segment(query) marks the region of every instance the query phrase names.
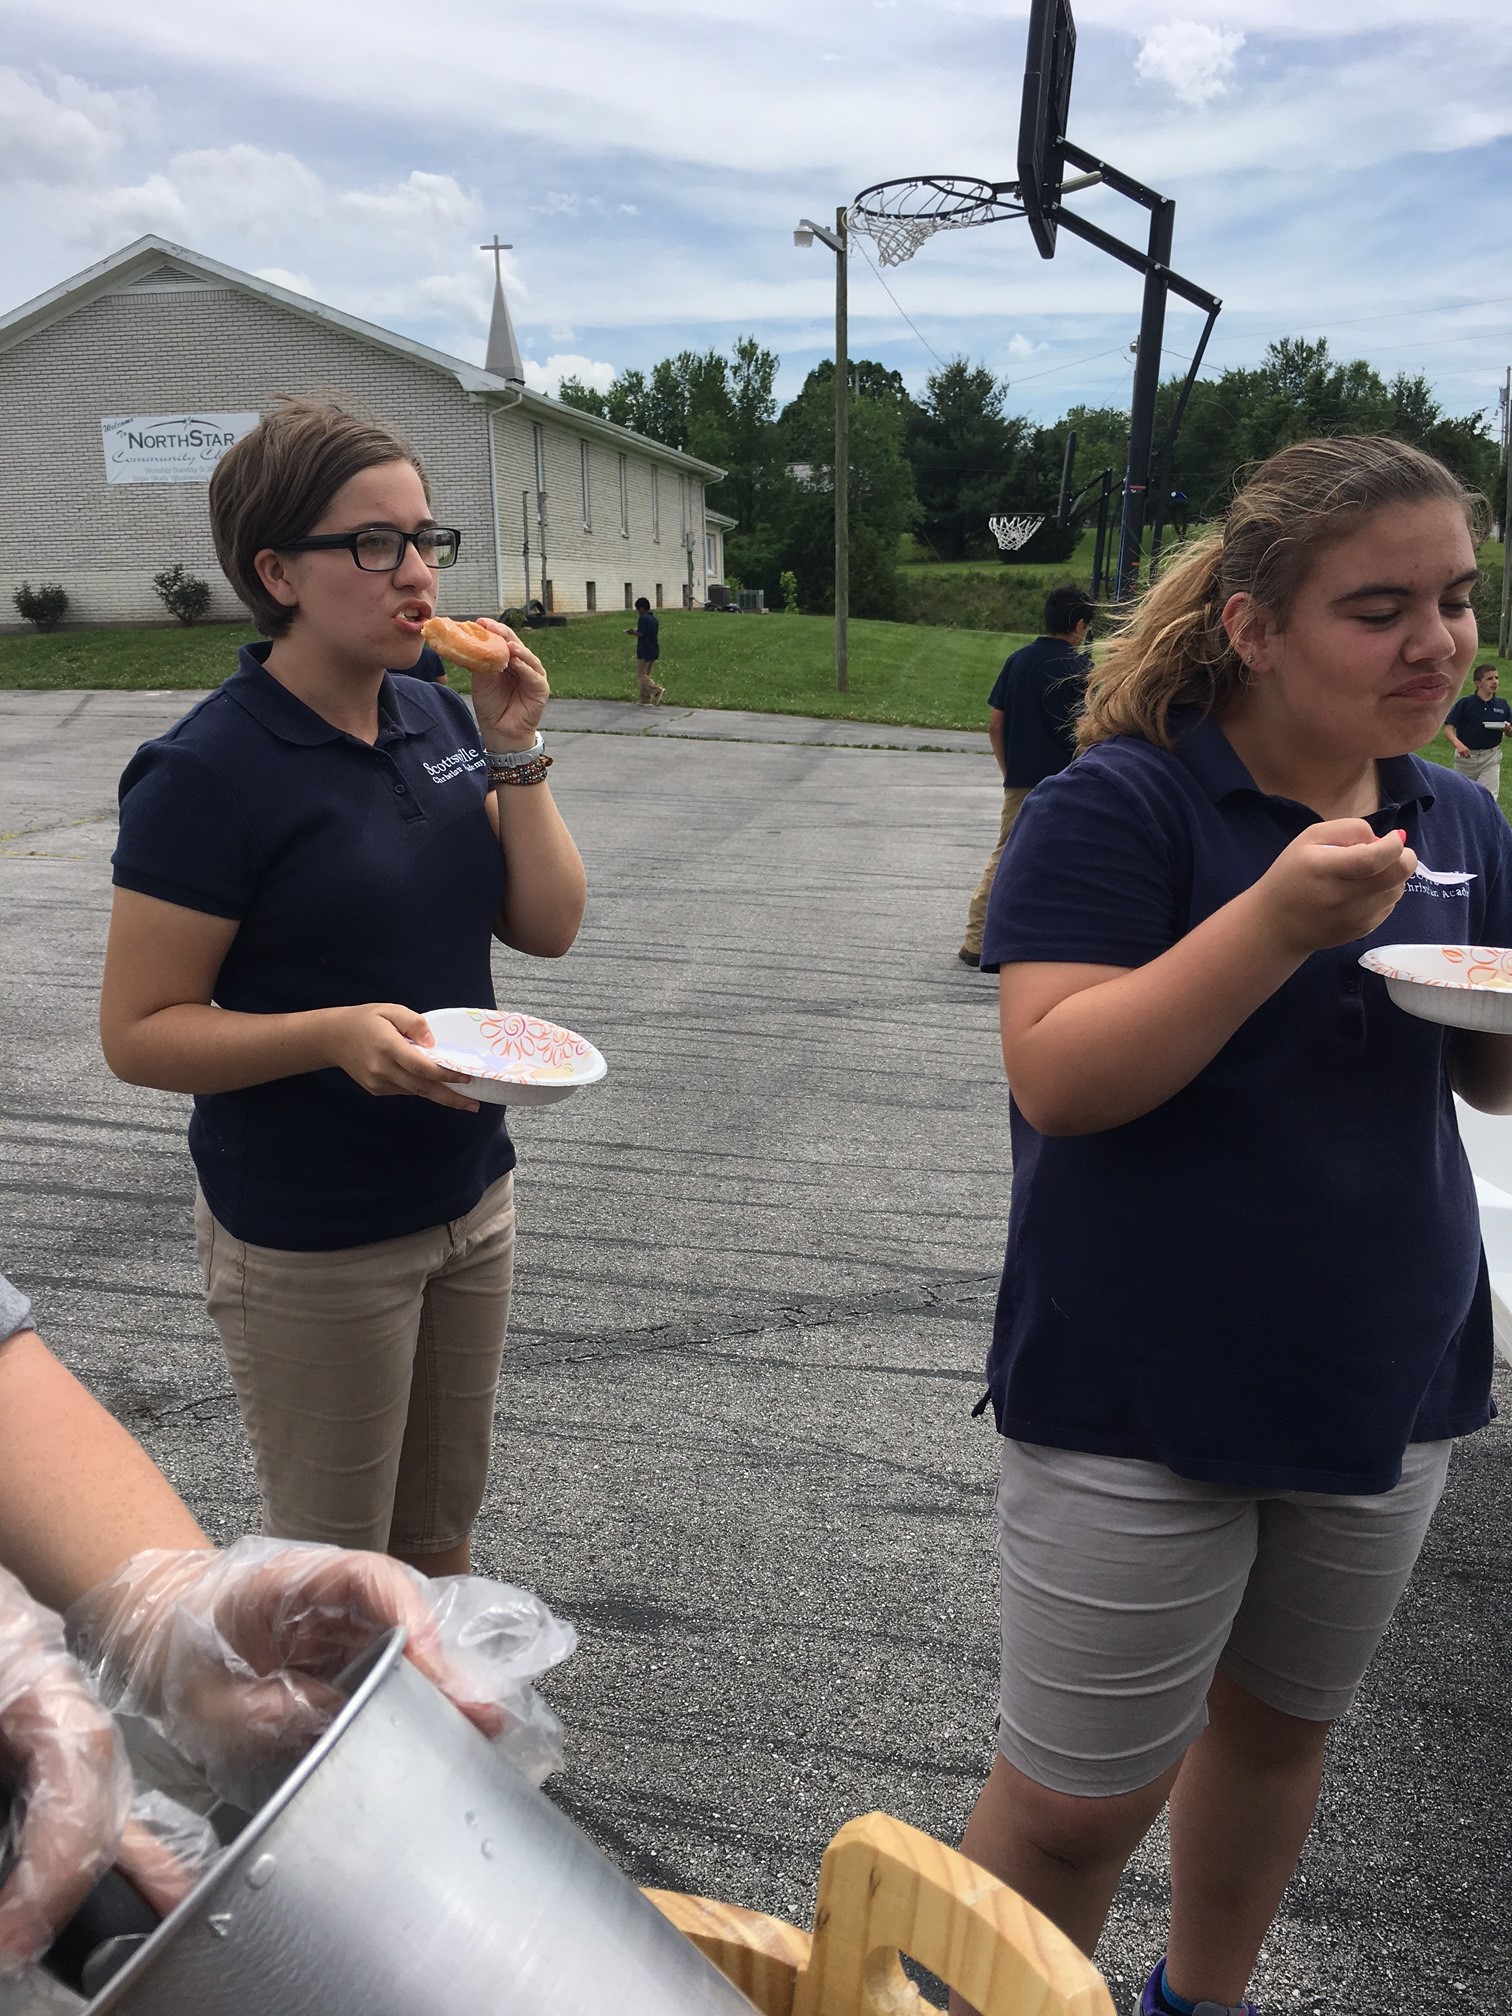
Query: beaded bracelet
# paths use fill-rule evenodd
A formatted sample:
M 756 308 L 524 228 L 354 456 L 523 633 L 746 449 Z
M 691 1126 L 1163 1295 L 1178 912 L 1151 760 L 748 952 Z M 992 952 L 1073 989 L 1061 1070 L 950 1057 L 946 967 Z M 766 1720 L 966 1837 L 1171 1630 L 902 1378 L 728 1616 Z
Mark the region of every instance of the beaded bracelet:
M 547 772 L 553 761 L 552 756 L 543 753 L 531 762 L 493 773 L 490 781 L 496 786 L 534 785 L 545 780 Z

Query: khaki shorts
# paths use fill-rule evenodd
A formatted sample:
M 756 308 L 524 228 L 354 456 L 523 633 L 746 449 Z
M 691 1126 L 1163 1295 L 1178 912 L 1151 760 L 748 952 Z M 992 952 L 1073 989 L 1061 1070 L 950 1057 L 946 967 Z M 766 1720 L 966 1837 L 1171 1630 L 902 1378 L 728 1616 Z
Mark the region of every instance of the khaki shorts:
M 1175 1763 L 1207 1724 L 1206 1695 L 1217 1670 L 1278 1711 L 1307 1720 L 1331 1721 L 1349 1706 L 1404 1590 L 1446 1479 L 1449 1442 L 1409 1445 L 1397 1488 L 1372 1497 L 1248 1490 L 1185 1480 L 1158 1463 L 1093 1455 L 1003 1440 L 998 1496 L 1001 1659 L 998 1747 L 1009 1763 L 1049 1790 L 1107 1797 L 1149 1784 Z
M 331 1251 L 295 1252 L 258 1246 L 234 1239 L 196 1196 L 196 1237 L 208 1311 L 220 1335 L 255 1459 L 268 1535 L 416 1555 L 444 1552 L 467 1539 L 482 1501 L 491 1453 L 493 1409 L 508 1317 L 514 1249 L 513 1172 L 493 1184 L 467 1216 L 400 1238 Z
M 1499 777 L 1502 749 L 1499 744 L 1489 749 L 1472 751 L 1466 756 L 1454 755 L 1452 761 L 1455 772 L 1482 786 L 1495 797 L 1499 791 Z

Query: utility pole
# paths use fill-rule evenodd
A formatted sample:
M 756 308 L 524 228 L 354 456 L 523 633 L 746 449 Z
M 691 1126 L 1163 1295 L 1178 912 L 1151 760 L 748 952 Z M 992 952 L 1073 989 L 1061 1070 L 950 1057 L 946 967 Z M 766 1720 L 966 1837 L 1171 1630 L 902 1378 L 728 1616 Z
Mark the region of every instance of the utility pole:
M 835 417 L 835 674 L 837 692 L 848 691 L 849 552 L 848 545 L 848 493 L 849 471 L 848 428 L 849 386 L 848 340 L 848 220 L 845 206 L 836 211 L 836 252 Z
M 1509 366 L 1501 393 L 1505 489 L 1502 516 L 1504 553 L 1497 649 L 1501 657 L 1512 655 L 1512 367 Z
M 848 333 L 848 208 L 838 207 L 834 232 L 805 218 L 794 232 L 794 243 L 805 248 L 817 237 L 836 257 L 835 366 L 835 455 L 834 478 L 835 555 L 835 683 L 837 692 L 848 691 L 849 550 L 848 545 L 848 491 L 849 469 L 848 426 L 849 384 Z

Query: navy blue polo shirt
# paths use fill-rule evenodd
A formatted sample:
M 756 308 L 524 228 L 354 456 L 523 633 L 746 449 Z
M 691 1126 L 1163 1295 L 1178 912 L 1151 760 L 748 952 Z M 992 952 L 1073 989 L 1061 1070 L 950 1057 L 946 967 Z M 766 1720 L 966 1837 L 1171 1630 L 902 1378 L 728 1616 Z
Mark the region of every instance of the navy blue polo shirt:
M 445 682 L 447 676 L 445 662 L 431 646 L 423 646 L 420 656 L 414 665 L 394 675 L 413 678 L 430 683 Z
M 450 689 L 387 676 L 380 691 L 378 742 L 371 746 L 329 724 L 264 670 L 267 643 L 241 649 L 236 673 L 161 737 L 140 747 L 122 776 L 114 883 L 170 903 L 236 921 L 238 930 L 215 983 L 214 1002 L 229 1010 L 271 1014 L 388 1000 L 412 1007 L 493 1006 L 490 935 L 504 890 L 504 857 L 485 810 L 487 774 L 469 707 Z M 213 1215 L 239 1240 L 287 1250 L 327 1250 L 397 1237 L 462 1216 L 515 1161 L 500 1107 L 485 1105 L 474 1115 L 411 1096 L 373 1097 L 334 1067 L 195 1100 L 188 1141 L 202 1188 Z
M 1501 747 L 1507 738 L 1504 730 L 1488 724 L 1512 721 L 1512 705 L 1498 695 L 1485 700 L 1473 691 L 1461 697 L 1449 710 L 1445 723 L 1471 751 L 1481 751 Z
M 656 662 L 659 658 L 659 621 L 652 611 L 639 612 L 636 627 L 636 657 L 643 662 Z
M 1423 867 L 1475 875 L 1453 888 L 1413 877 L 1386 923 L 1368 939 L 1312 955 L 1243 1025 L 1189 1085 L 1146 1116 L 1072 1139 L 1041 1136 L 1011 1103 L 1013 1185 L 1008 1242 L 987 1373 L 1001 1433 L 1027 1442 L 1161 1462 L 1186 1477 L 1242 1486 L 1376 1494 L 1394 1486 L 1406 1444 L 1466 1434 L 1491 1418 L 1492 1318 L 1473 1182 L 1459 1138 L 1445 1062 L 1449 1030 L 1400 1011 L 1358 958 L 1372 943 L 1512 941 L 1512 832 L 1486 791 L 1440 767 L 1404 756 L 1379 764 L 1384 803 L 1368 822 L 1381 834 L 1404 827 Z M 1128 736 L 1097 746 L 1031 793 L 1008 841 L 990 899 L 982 963 L 1058 961 L 1140 967 L 1253 884 L 1317 814 L 1293 801 L 1261 794 L 1216 722 L 1190 716 L 1174 753 Z
M 1030 788 L 1066 767 L 1075 753 L 1075 724 L 1082 705 L 1086 676 L 1092 661 L 1061 638 L 1042 635 L 1007 659 L 989 696 L 989 707 L 1004 713 L 1004 788 Z

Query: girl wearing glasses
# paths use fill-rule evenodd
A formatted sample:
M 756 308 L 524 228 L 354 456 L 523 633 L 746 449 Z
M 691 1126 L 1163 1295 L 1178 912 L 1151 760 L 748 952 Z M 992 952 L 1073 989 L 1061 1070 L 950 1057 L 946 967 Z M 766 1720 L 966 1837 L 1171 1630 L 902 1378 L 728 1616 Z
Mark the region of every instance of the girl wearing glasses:
M 242 649 L 233 675 L 164 735 L 140 748 L 125 772 L 100 1022 L 106 1062 L 126 1082 L 194 1095 L 188 1139 L 198 1178 L 196 1225 L 201 1272 L 256 1458 L 269 1534 L 387 1551 L 431 1574 L 465 1573 L 484 1487 L 512 1276 L 514 1152 L 500 1107 L 478 1106 L 426 1052 L 432 1038 L 416 1004 L 492 1006 L 491 938 L 533 957 L 561 957 L 575 940 L 585 901 L 584 869 L 533 751 L 549 687 L 541 663 L 514 638 L 505 672 L 473 675 L 473 713 L 456 693 L 394 672 L 414 666 L 459 534 L 434 522 L 423 469 L 387 428 L 329 405 L 287 400 L 221 460 L 209 490 L 212 528 L 221 565 L 267 640 Z

